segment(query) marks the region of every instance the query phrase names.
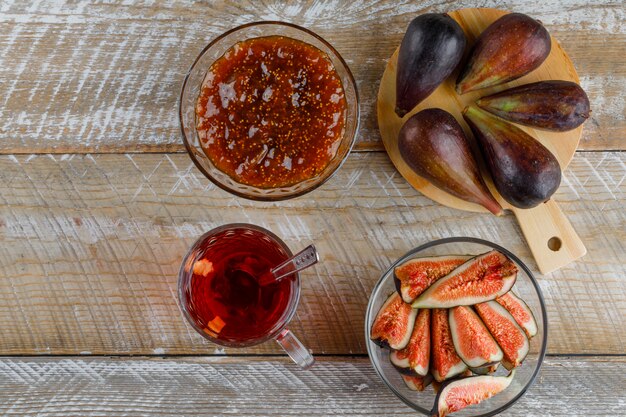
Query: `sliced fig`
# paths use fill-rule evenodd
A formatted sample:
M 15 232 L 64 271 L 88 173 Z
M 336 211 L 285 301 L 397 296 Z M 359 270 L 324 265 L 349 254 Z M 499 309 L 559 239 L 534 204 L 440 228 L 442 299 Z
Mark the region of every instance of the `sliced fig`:
M 414 391 L 422 391 L 429 385 L 433 382 L 433 378 L 431 374 L 427 374 L 426 376 L 414 375 L 402 375 L 403 380 L 408 388 Z
M 514 263 L 499 251 L 494 250 L 470 259 L 444 277 L 438 280 L 417 298 L 411 305 L 415 308 L 448 308 L 463 305 L 469 305 L 492 300 L 508 292 L 515 282 L 517 273 L 517 268 Z
M 497 342 L 503 352 L 504 356 L 502 362 L 505 368 L 510 370 L 520 365 L 528 353 L 529 349 L 529 341 L 523 330 L 517 323 L 511 314 L 505 308 L 495 301 L 490 301 L 483 303 L 477 304 L 475 308 L 483 322 Z
M 467 377 L 474 375 L 473 374 L 471 370 L 468 369 L 463 372 L 455 377 L 454 377 L 449 380 L 454 380 Z M 441 387 L 445 382 L 446 381 L 440 382 L 438 381 L 433 379 L 432 383 L 433 389 L 435 393 L 438 393 Z
M 529 338 L 534 337 L 537 333 L 537 323 L 531 310 L 525 302 L 511 291 L 497 298 L 496 301 L 500 304 L 512 315 L 515 320 L 524 330 Z
M 424 377 L 428 373 L 429 367 L 431 342 L 430 339 L 430 310 L 426 309 L 422 309 L 418 313 L 410 340 L 404 349 L 397 351 L 392 351 L 390 355 L 390 360 L 394 366 L 401 371 L 407 369 L 416 374 Z
M 439 256 L 415 259 L 412 259 L 398 266 L 394 270 L 394 279 L 396 286 L 404 301 L 410 303 L 436 281 L 449 273 L 455 268 L 467 261 L 471 257 L 466 255 L 454 255 L 450 256 Z
M 495 372 L 499 366 L 500 362 L 494 364 L 477 368 L 471 368 L 471 370 L 474 374 L 481 375 L 485 375 L 490 374 Z
M 402 300 L 398 293 L 394 292 L 388 298 L 380 309 L 372 326 L 370 338 L 377 344 L 382 347 L 388 346 L 393 349 L 399 350 L 404 348 L 408 343 L 410 339 L 417 314 L 417 310 L 413 308 Z
M 432 358 L 431 365 L 431 372 L 436 381 L 440 382 L 458 375 L 466 371 L 468 367 L 457 354 L 455 350 L 449 325 L 447 309 L 434 309 L 431 314 L 431 354 Z
M 449 321 L 452 338 L 455 349 L 460 358 L 471 368 L 477 368 L 498 362 L 503 359 L 503 352 L 490 333 L 485 325 L 471 307 L 465 306 L 458 306 L 449 310 Z
M 442 417 L 471 405 L 477 404 L 505 390 L 510 385 L 515 373 L 514 371 L 507 376 L 493 376 L 489 375 L 473 376 L 450 381 L 442 385 L 436 397 L 434 407 L 431 413 L 433 416 Z

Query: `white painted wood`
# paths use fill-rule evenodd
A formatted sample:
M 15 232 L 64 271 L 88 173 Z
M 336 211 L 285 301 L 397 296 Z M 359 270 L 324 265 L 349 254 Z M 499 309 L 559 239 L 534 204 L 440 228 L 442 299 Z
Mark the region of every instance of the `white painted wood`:
M 311 0 L 284 4 L 281 0 L 257 1 L 218 1 L 204 2 L 161 0 L 133 2 L 98 2 L 86 0 L 53 0 L 49 1 L 3 0 L 0 4 L 0 153 L 182 151 L 177 114 L 177 100 L 184 75 L 199 52 L 208 42 L 224 31 L 243 23 L 261 20 L 284 20 L 309 27 L 330 41 L 346 59 L 354 73 L 360 90 L 362 118 L 358 149 L 381 148 L 375 115 L 376 91 L 387 60 L 400 41 L 408 23 L 415 15 L 428 11 L 443 12 L 477 5 L 472 1 L 323 1 Z M 581 149 L 625 149 L 626 123 L 624 116 L 626 72 L 622 57 L 626 54 L 626 13 L 621 2 L 577 0 L 538 2 L 534 0 L 487 0 L 480 3 L 480 7 L 496 7 L 527 13 L 543 21 L 573 59 L 592 102 L 593 115 L 585 130 Z
M 305 415 L 310 416 L 331 416 L 338 415 L 365 416 L 418 415 L 393 395 L 376 375 L 367 358 L 322 358 L 310 371 L 302 371 L 286 360 L 261 358 L 187 358 L 157 359 L 137 358 L 131 359 L 103 358 L 2 358 L 0 362 L 0 414 L 24 417 L 117 416 L 218 416 L 230 415 L 279 416 Z M 543 416 L 547 417 L 596 416 L 611 416 L 624 415 L 625 400 L 623 394 L 626 384 L 626 363 L 625 359 L 591 358 L 548 358 L 535 384 L 518 403 L 500 415 L 511 417 Z
M 363 322 L 368 297 L 381 272 L 410 248 L 437 238 L 462 235 L 480 237 L 496 242 L 515 252 L 535 270 L 535 265 L 511 214 L 499 219 L 492 215 L 464 212 L 444 207 L 419 194 L 398 174 L 384 152 L 353 153 L 337 175 L 321 188 L 303 197 L 279 203 L 258 203 L 236 198 L 220 190 L 204 178 L 185 154 L 0 156 L 0 354 L 128 354 L 218 353 L 224 351 L 206 342 L 184 323 L 176 302 L 176 277 L 181 258 L 197 236 L 214 227 L 229 222 L 252 222 L 273 230 L 295 250 L 315 242 L 322 261 L 303 274 L 301 303 L 291 328 L 315 354 L 365 353 Z M 626 218 L 623 202 L 626 198 L 626 153 L 578 153 L 564 175 L 563 183 L 555 197 L 589 249 L 589 255 L 549 276 L 539 277 L 548 308 L 551 353 L 626 353 L 626 267 L 624 263 Z M 281 353 L 273 343 L 268 343 L 236 353 Z
M 381 149 L 374 108 L 378 84 L 389 55 L 396 48 L 409 21 L 418 13 L 476 6 L 474 1 L 310 1 L 294 2 L 155 0 L 128 2 L 2 0 L 0 4 L 0 154 L 26 154 L 0 156 L 0 355 L 23 354 L 214 354 L 207 358 L 0 357 L 0 415 L 33 416 L 298 415 L 415 415 L 386 390 L 365 358 L 320 358 L 311 372 L 301 372 L 284 357 L 226 357 L 226 353 L 280 354 L 274 343 L 234 352 L 208 344 L 185 325 L 176 303 L 176 274 L 181 257 L 197 235 L 219 224 L 246 220 L 272 229 L 296 249 L 314 241 L 323 262 L 304 274 L 302 303 L 290 328 L 316 353 L 364 354 L 363 317 L 368 296 L 381 271 L 412 246 L 437 238 L 461 234 L 487 238 L 507 247 L 535 266 L 511 215 L 501 219 L 444 208 L 413 190 L 395 171 L 384 153 L 353 154 L 334 179 L 312 194 L 279 204 L 246 202 L 218 190 L 200 175 L 185 155 L 70 155 L 65 153 L 103 152 L 182 151 L 176 111 L 178 95 L 185 72 L 201 48 L 218 34 L 241 23 L 274 18 L 308 26 L 326 38 L 344 55 L 356 77 L 361 95 L 362 125 L 358 150 Z M 583 260 L 539 280 L 548 303 L 551 353 L 626 353 L 625 215 L 625 154 L 604 152 L 577 154 L 556 197 L 591 252 Z M 626 126 L 624 111 L 626 13 L 620 2 L 577 0 L 554 2 L 486 0 L 480 5 L 524 12 L 542 20 L 572 58 L 592 102 L 593 115 L 585 130 L 580 149 L 625 149 Z M 605 358 L 548 358 L 536 386 L 506 416 L 621 415 L 624 408 L 625 360 Z M 29 155 L 46 151 L 60 155 Z

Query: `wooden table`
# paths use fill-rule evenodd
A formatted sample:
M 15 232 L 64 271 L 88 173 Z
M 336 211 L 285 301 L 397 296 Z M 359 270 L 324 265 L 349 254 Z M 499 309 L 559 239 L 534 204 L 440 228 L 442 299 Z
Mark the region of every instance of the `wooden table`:
M 226 2 L 203 3 L 163 0 L 118 4 L 77 0 L 3 0 L 0 4 L 0 357 L 0 414 L 24 416 L 185 415 L 414 415 L 377 378 L 367 359 L 363 330 L 364 310 L 371 290 L 382 270 L 411 247 L 437 238 L 461 235 L 481 237 L 506 246 L 537 270 L 513 217 L 467 213 L 439 206 L 412 189 L 394 169 L 381 145 L 375 117 L 375 96 L 386 61 L 398 44 L 409 21 L 419 13 L 471 6 L 473 2 L 391 1 Z M 572 0 L 555 2 L 485 0 L 480 5 L 526 12 L 542 20 L 573 58 L 594 109 L 579 149 L 555 197 L 589 249 L 581 260 L 548 276 L 538 276 L 547 304 L 550 327 L 549 354 L 536 384 L 505 416 L 626 415 L 626 169 L 625 87 L 626 83 L 626 12 L 621 1 Z M 312 28 L 336 46 L 353 70 L 361 93 L 362 125 L 355 150 L 331 181 L 308 195 L 281 203 L 256 203 L 234 197 L 216 188 L 194 167 L 182 146 L 176 108 L 181 84 L 188 67 L 205 44 L 221 32 L 242 23 L 265 19 L 290 21 Z M 272 342 L 244 350 L 223 349 L 205 341 L 183 321 L 176 299 L 177 271 L 182 257 L 195 238 L 208 229 L 234 220 L 255 223 L 273 230 L 295 249 L 314 241 L 323 261 L 303 275 L 302 301 L 291 327 L 318 359 L 311 371 L 299 371 Z

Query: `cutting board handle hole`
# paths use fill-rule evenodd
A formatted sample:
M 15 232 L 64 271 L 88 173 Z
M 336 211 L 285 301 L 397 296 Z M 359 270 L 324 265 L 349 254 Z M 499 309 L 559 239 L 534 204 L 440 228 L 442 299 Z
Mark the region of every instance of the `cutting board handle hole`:
M 559 251 L 562 246 L 562 243 L 561 239 L 555 236 L 549 239 L 547 244 L 549 249 L 555 252 Z

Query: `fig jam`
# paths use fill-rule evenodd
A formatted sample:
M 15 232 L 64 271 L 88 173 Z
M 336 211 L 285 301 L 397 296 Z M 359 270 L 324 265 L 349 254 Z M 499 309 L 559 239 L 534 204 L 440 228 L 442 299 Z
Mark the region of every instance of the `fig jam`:
M 292 294 L 297 284 L 294 279 L 288 277 L 277 282 L 260 286 L 258 282 L 259 277 L 288 258 L 286 252 L 273 240 L 261 232 L 247 229 L 234 229 L 213 237 L 203 244 L 199 255 L 193 266 L 193 274 L 186 292 L 186 310 L 199 328 L 213 338 L 236 343 L 246 343 L 261 339 L 271 333 L 286 317 Z
M 272 188 L 292 185 L 315 176 L 322 172 L 336 154 L 344 132 L 347 105 L 341 79 L 328 56 L 316 47 L 298 40 L 281 36 L 250 38 L 236 44 L 213 63 L 206 74 L 196 106 L 196 127 L 201 144 L 207 156 L 218 169 L 240 183 L 261 188 Z

